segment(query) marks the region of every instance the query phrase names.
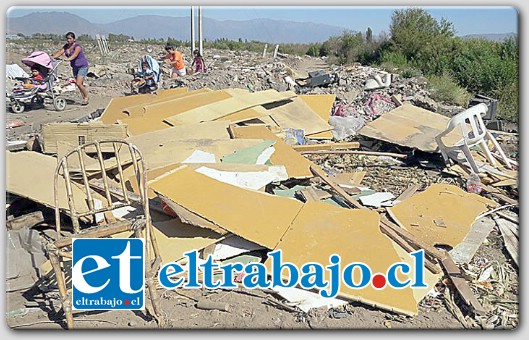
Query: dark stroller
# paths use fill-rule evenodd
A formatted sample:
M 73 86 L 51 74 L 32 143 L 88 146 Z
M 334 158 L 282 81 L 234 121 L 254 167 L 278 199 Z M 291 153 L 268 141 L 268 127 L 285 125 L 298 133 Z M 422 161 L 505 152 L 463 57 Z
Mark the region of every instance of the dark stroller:
M 14 113 L 22 113 L 27 107 L 35 108 L 43 105 L 46 99 L 51 99 L 53 103 L 54 108 L 59 111 L 63 111 L 66 106 L 66 99 L 59 96 L 62 93 L 76 88 L 70 86 L 66 88 L 56 84 L 58 80 L 56 72 L 58 65 L 62 62 L 54 60 L 46 53 L 42 51 L 36 51 L 20 61 L 32 69 L 37 68 L 43 79 L 41 83 L 29 88 L 22 84 L 14 88 L 12 92 L 8 97 L 10 100 L 9 106 Z

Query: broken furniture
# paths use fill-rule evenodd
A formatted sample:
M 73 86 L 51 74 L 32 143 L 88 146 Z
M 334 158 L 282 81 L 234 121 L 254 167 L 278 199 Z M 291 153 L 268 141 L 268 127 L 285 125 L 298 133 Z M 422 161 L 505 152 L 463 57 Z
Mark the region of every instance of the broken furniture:
M 447 126 L 446 130 L 435 137 L 436 142 L 444 159 L 445 163 L 449 162 L 450 152 L 454 150 L 461 150 L 472 169 L 473 173 L 479 173 L 480 171 L 470 151 L 471 147 L 478 145 L 484 153 L 487 160 L 494 166 L 497 164 L 487 144 L 488 141 L 492 142 L 495 148 L 500 154 L 507 168 L 512 169 L 509 161 L 499 144 L 485 126 L 482 117 L 488 110 L 487 104 L 481 103 L 457 114 L 451 118 Z M 449 134 L 457 128 L 461 133 L 463 138 L 454 144 L 448 145 L 443 141 L 443 137 Z
M 145 241 L 145 279 L 153 309 L 151 313 L 159 322 L 163 323 L 155 285 L 153 279 L 161 262 L 160 256 L 151 221 L 147 191 L 147 173 L 143 155 L 136 146 L 127 142 L 118 140 L 96 141 L 76 147 L 60 159 L 55 171 L 54 188 L 56 231 L 56 240 L 47 244 L 47 252 L 56 277 L 63 309 L 67 320 L 67 328 L 74 328 L 71 297 L 66 286 L 66 277 L 71 275 L 71 267 L 65 263 L 71 260 L 71 248 L 74 238 L 101 238 L 115 235 L 130 232 L 132 237 L 143 237 Z M 62 176 L 65 183 L 70 217 L 73 225 L 73 234 L 65 237 L 61 228 L 61 210 L 59 204 L 59 181 Z M 125 185 L 124 166 L 132 166 L 140 195 L 129 192 Z M 84 190 L 88 207 L 83 210 L 77 209 L 72 188 L 80 186 Z M 118 220 L 113 215 L 124 208 L 129 212 L 134 208 L 137 213 L 134 217 Z M 110 174 L 114 174 L 122 188 L 114 186 Z M 81 229 L 80 220 L 89 221 L 91 226 Z M 94 158 L 87 156 L 95 154 Z

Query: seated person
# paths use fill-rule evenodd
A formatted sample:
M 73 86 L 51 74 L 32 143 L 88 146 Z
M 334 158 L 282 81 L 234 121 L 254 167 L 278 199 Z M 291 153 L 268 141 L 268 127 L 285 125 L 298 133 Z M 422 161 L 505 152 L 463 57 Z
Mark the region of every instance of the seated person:
M 134 88 L 140 88 L 144 86 L 150 86 L 155 85 L 155 83 L 154 79 L 155 73 L 149 67 L 149 66 L 148 62 L 142 62 L 141 67 L 142 65 L 142 70 L 137 72 L 134 79 L 131 82 L 131 86 Z
M 24 84 L 24 88 L 32 88 L 43 83 L 43 78 L 40 73 L 40 71 L 36 68 L 32 68 L 31 73 L 31 77 L 27 79 L 26 83 Z

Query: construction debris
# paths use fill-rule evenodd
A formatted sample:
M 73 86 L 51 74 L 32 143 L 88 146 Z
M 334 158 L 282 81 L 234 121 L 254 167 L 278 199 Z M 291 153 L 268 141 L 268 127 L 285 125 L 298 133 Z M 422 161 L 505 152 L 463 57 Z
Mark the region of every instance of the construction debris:
M 116 198 L 133 201 L 147 196 L 152 224 L 151 244 L 158 252 L 160 264 L 169 263 L 190 266 L 190 252 L 200 253 L 197 265 L 235 263 L 252 265 L 273 272 L 273 260 L 268 254 L 281 249 L 283 262 L 302 268 L 316 281 L 332 282 L 337 267 L 360 262 L 369 267 L 371 277 L 362 289 L 350 287 L 363 282 L 362 271 L 349 268 L 348 276 L 334 277 L 339 287 L 322 284 L 312 287 L 278 285 L 260 292 L 240 289 L 246 277 L 256 274 L 234 269 L 227 276 L 240 286 L 224 290 L 163 290 L 157 277 L 148 277 L 153 310 L 146 311 L 156 319 L 156 327 L 169 327 L 178 317 L 164 309 L 180 306 L 192 317 L 220 314 L 244 320 L 258 312 L 241 302 L 222 300 L 234 294 L 259 299 L 259 307 L 281 311 L 294 322 L 347 322 L 348 316 L 377 310 L 385 316 L 379 327 L 394 328 L 436 308 L 453 314 L 454 324 L 464 328 L 509 328 L 518 325 L 518 182 L 517 161 L 503 157 L 496 146 L 491 154 L 505 162 L 496 165 L 479 150 L 471 150 L 480 174 L 475 174 L 470 163 L 459 156 L 452 164 L 445 164 L 435 142 L 457 109 L 430 102 L 421 79 L 406 79 L 359 65 L 309 72 L 307 78 L 296 74 L 286 65 L 289 55 L 270 65 L 236 65 L 227 59 L 242 60 L 242 56 L 230 54 L 229 59 L 215 58 L 209 75 L 194 75 L 170 82 L 177 87 L 160 89 L 154 94 L 114 96 L 103 110 L 85 122 L 56 122 L 43 125 L 36 140 L 43 150 L 18 151 L 27 140 L 8 143 L 6 154 L 7 232 L 11 241 L 8 253 L 8 291 L 32 290 L 56 300 L 57 286 L 51 267 L 60 268 L 44 250 L 58 235 L 66 239 L 55 244 L 68 248 L 71 236 L 80 235 L 68 218 L 73 206 L 77 212 L 98 209 L 92 221 L 87 215 L 80 222 L 81 233 L 88 225 L 127 224 L 140 213 L 134 209 L 108 210 Z M 58 159 L 87 143 L 109 139 L 125 141 L 136 147 L 147 167 L 144 178 L 138 183 L 136 161 L 122 149 L 86 149 L 56 172 Z M 423 274 L 421 287 L 388 285 L 390 267 L 398 263 L 393 277 L 399 283 L 417 281 L 418 272 Z M 103 83 L 114 67 L 94 67 L 94 83 Z M 56 208 L 56 221 L 64 227 L 58 231 L 45 211 Z M 221 59 L 233 75 L 229 80 L 219 73 Z M 292 272 L 283 269 L 275 279 L 289 282 Z M 468 187 L 468 178 L 478 181 L 480 192 Z M 495 258 L 487 258 L 486 250 L 497 244 Z M 276 318 L 268 324 L 278 328 L 287 321 Z M 322 264 L 327 271 L 318 276 L 315 264 Z M 424 254 L 420 269 L 413 254 Z M 498 260 L 504 247 L 511 258 Z M 69 309 L 67 300 L 54 302 Z M 205 271 L 199 272 L 201 283 L 207 278 Z M 18 306 L 8 306 L 15 318 Z M 329 298 L 321 294 L 335 289 Z M 451 136 L 456 143 L 462 136 Z M 244 327 L 242 321 L 232 327 Z

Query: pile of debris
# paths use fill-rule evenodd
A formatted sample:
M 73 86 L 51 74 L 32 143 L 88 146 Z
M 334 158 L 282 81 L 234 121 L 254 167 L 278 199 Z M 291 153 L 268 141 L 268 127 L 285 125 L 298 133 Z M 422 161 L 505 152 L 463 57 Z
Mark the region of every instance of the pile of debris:
M 209 257 L 218 264 L 231 262 L 262 263 L 270 269 L 269 251 L 282 250 L 283 260 L 301 267 L 304 263 L 328 264 L 333 254 L 339 255 L 342 264 L 363 262 L 375 273 L 385 273 L 392 264 L 403 263 L 414 269 L 411 253 L 424 250 L 424 287 L 398 289 L 373 283 L 360 290 L 342 284 L 335 298 L 326 298 L 300 287 L 273 287 L 267 292 L 283 298 L 275 303 L 308 314 L 319 308 L 327 308 L 331 316 L 353 304 L 372 307 L 394 315 L 414 316 L 441 300 L 465 328 L 515 328 L 518 323 L 517 278 L 518 254 L 518 163 L 505 155 L 499 143 L 513 135 L 487 130 L 477 147 L 445 149 L 436 139 L 446 131 L 452 119 L 413 104 L 420 84 L 404 80 L 396 84 L 391 76 L 370 78 L 369 69 L 361 67 L 338 71 L 336 82 L 326 84 L 325 93 L 314 94 L 320 86 L 304 91 L 312 82 L 297 77 L 296 86 L 273 88 L 290 73 L 285 66 L 271 69 L 263 68 L 263 87 L 249 86 L 248 77 L 262 72 L 248 67 L 247 77 L 231 74 L 232 82 L 248 86 L 217 89 L 200 86 L 201 74 L 186 79 L 186 85 L 163 89 L 154 94 L 114 97 L 99 118 L 81 123 L 55 123 L 42 126 L 39 151 L 6 152 L 8 207 L 8 263 L 18 264 L 8 268 L 7 283 L 11 289 L 56 295 L 57 286 L 49 263 L 43 255 L 47 243 L 81 232 L 87 226 L 126 220 L 126 214 L 104 213 L 81 221 L 80 232 L 66 217 L 74 211 L 82 213 L 93 200 L 103 207 L 112 207 L 118 200 L 145 194 L 133 183 L 137 169 L 130 158 L 119 157 L 120 151 L 96 163 L 97 158 L 113 150 L 79 151 L 79 162 L 56 174 L 57 161 L 81 145 L 102 140 L 123 140 L 139 149 L 147 166 L 148 195 L 154 234 L 159 247 L 161 263 L 186 263 L 185 252 L 200 250 L 202 262 Z M 509 258 L 508 265 L 481 258 L 476 264 L 476 253 L 495 229 L 503 239 Z M 107 196 L 96 193 L 102 185 L 89 180 L 96 174 L 103 176 L 105 188 L 122 188 Z M 454 145 L 468 137 L 455 130 L 442 143 Z M 59 235 L 50 209 L 54 209 L 68 229 Z M 362 119 L 362 123 L 350 128 L 349 121 L 332 121 L 332 117 Z M 400 271 L 399 283 L 414 279 L 415 272 Z M 234 272 L 235 282 L 242 282 L 245 272 Z M 397 98 L 395 86 L 410 88 Z M 440 152 L 445 155 L 452 166 L 446 167 Z M 26 181 L 38 174 L 38 184 Z M 97 172 L 92 166 L 100 164 L 105 170 Z M 28 265 L 35 268 L 30 277 L 26 270 Z M 63 176 L 73 183 L 64 187 Z M 320 77 L 325 74 L 315 73 L 307 78 Z M 365 105 L 365 93 L 369 93 L 369 103 Z M 381 87 L 385 92 L 369 92 Z M 355 88 L 362 79 L 363 89 Z M 357 273 L 351 275 L 358 284 Z

